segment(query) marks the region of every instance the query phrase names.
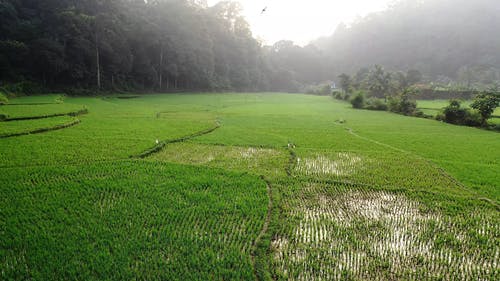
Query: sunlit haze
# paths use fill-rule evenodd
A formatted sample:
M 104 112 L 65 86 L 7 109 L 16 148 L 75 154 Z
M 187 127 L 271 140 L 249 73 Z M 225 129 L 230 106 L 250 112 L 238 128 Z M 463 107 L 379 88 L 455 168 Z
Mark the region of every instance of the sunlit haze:
M 239 2 L 243 5 L 244 9 L 243 13 L 250 25 L 255 36 L 266 44 L 272 44 L 277 41 L 284 39 L 292 40 L 301 45 L 305 45 L 310 41 L 322 36 L 331 35 L 339 23 L 343 22 L 348 24 L 357 18 L 367 14 L 385 9 L 392 0 L 284 0 L 240 0 Z M 209 5 L 214 5 L 221 0 L 208 0 Z M 262 14 L 262 10 L 267 7 L 266 11 Z

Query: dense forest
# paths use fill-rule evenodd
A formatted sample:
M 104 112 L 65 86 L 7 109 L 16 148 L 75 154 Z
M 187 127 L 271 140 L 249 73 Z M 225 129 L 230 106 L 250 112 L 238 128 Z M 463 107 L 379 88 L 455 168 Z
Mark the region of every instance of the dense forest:
M 454 0 L 399 1 L 386 11 L 372 14 L 349 25 L 340 25 L 332 36 L 319 39 L 304 47 L 298 46 L 290 41 L 280 41 L 271 46 L 265 46 L 253 37 L 250 27 L 241 14 L 241 6 L 236 2 L 224 1 L 212 7 L 199 0 L 0 0 L 0 83 L 32 81 L 47 88 L 124 89 L 163 91 L 193 90 L 280 91 L 297 91 L 319 83 L 338 80 L 340 73 L 354 74 L 357 69 L 380 64 L 390 71 L 406 71 L 412 69 L 420 71 L 428 82 L 459 83 L 467 87 L 492 84 L 500 80 L 500 37 L 494 35 L 500 27 L 500 6 L 496 0 L 480 0 L 474 1 Z

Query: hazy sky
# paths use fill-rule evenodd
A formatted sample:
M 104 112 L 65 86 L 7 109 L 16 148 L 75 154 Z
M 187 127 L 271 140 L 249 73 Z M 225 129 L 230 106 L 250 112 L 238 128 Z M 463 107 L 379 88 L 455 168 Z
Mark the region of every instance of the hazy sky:
M 255 37 L 259 38 L 267 44 L 272 44 L 277 41 L 283 39 L 287 39 L 292 40 L 301 45 L 307 44 L 311 40 L 332 34 L 339 23 L 350 23 L 359 16 L 363 16 L 371 12 L 378 11 L 385 9 L 392 0 L 239 0 L 243 5 L 244 9 L 243 13 L 251 26 Z M 209 6 L 221 1 L 219 0 L 208 0 Z M 267 11 L 263 14 L 261 14 L 262 9 L 267 6 Z

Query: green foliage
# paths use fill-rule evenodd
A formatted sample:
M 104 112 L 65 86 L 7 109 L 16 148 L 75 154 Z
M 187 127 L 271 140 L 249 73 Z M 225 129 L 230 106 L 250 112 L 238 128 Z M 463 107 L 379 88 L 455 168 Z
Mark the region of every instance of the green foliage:
M 370 110 L 375 110 L 384 111 L 388 110 L 388 106 L 386 102 L 382 99 L 374 98 L 369 98 L 366 100 L 366 104 L 364 108 Z
M 487 124 L 487 121 L 491 116 L 495 110 L 500 104 L 500 92 L 499 94 L 496 88 L 491 90 L 480 94 L 475 97 L 471 107 L 475 109 L 480 113 L 481 117 L 481 123 L 483 126 Z
M 340 84 L 341 88 L 344 92 L 348 94 L 351 93 L 352 89 L 352 83 L 353 85 L 352 79 L 350 76 L 344 73 L 338 76 L 338 77 L 340 80 Z
M 93 96 L 95 92 L 85 92 L 85 89 L 114 90 L 119 89 L 150 90 L 173 92 L 191 90 L 235 90 L 242 91 L 273 90 L 297 92 L 301 85 L 316 84 L 332 76 L 325 71 L 326 61 L 318 48 L 298 46 L 289 41 L 278 42 L 270 47 L 264 47 L 253 37 L 248 24 L 242 15 L 241 4 L 223 1 L 209 7 L 204 1 L 104 1 L 85 1 L 36 1 L 32 3 L 15 1 L 3 1 L 0 6 L 0 78 L 13 82 L 29 80 L 50 88 L 75 88 L 79 95 Z
M 406 72 L 406 73 L 402 72 L 398 72 L 394 74 L 391 78 L 393 78 L 393 83 L 397 85 L 393 86 L 395 88 L 400 91 L 403 91 L 408 88 L 413 86 L 422 80 L 422 74 L 417 70 L 411 69 Z
M 359 91 L 355 93 L 354 93 L 350 100 L 351 103 L 353 108 L 360 109 L 364 108 L 365 102 L 365 94 L 363 91 Z
M 417 114 L 417 105 L 416 101 L 414 97 L 416 92 L 411 88 L 407 88 L 399 95 L 395 97 L 389 97 L 388 107 L 389 111 L 409 116 L 413 116 Z
M 4 93 L 0 92 L 0 105 L 3 105 L 8 103 L 9 102 L 8 98 Z
M 322 85 L 321 85 L 309 88 L 306 92 L 308 94 L 316 95 L 329 96 L 332 94 L 332 90 L 330 85 L 328 84 L 324 84 Z
M 375 65 L 373 69 L 370 72 L 368 83 L 368 88 L 370 91 L 371 96 L 379 98 L 383 98 L 387 97 L 390 93 L 391 74 L 385 71 L 383 67 L 379 65 Z
M 21 81 L 23 82 L 4 84 L 1 89 L 10 95 L 16 96 L 31 95 L 35 95 L 44 93 L 44 88 L 38 84 L 33 82 L 25 81 Z
M 332 94 L 335 99 L 340 100 L 344 100 L 345 96 L 343 92 L 339 91 L 334 91 Z
M 320 90 L 320 94 L 326 96 L 330 96 L 332 93 L 332 89 L 330 85 L 328 84 L 326 84 L 322 86 Z
M 436 119 L 442 121 L 452 124 L 458 125 L 475 126 L 479 126 L 482 124 L 480 115 L 476 112 L 469 109 L 470 108 L 465 108 L 461 106 L 461 101 L 457 100 L 451 100 L 449 105 L 443 109 L 441 114 L 437 115 Z

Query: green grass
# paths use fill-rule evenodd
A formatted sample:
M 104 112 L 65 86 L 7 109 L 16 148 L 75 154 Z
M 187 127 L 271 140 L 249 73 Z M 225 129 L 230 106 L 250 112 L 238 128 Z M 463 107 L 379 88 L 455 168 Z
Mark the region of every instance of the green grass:
M 129 99 L 109 98 L 67 98 L 60 104 L 0 107 L 15 116 L 41 115 L 87 108 L 88 114 L 76 117 L 82 122 L 77 126 L 39 134 L 0 139 L 0 280 L 253 280 L 257 279 L 300 280 L 398 280 L 402 279 L 495 280 L 499 279 L 500 229 L 499 203 L 500 199 L 500 144 L 498 133 L 383 112 L 353 110 L 350 105 L 327 97 L 274 93 L 228 94 L 192 94 L 148 95 Z M 71 117 L 56 117 L 26 121 L 0 122 L 0 134 L 49 126 Z M 155 147 L 157 141 L 167 143 L 163 149 L 142 160 L 130 158 Z M 196 136 L 218 124 L 218 130 Z M 174 144 L 168 141 L 196 135 Z M 426 107 L 440 106 L 438 102 L 429 102 Z

